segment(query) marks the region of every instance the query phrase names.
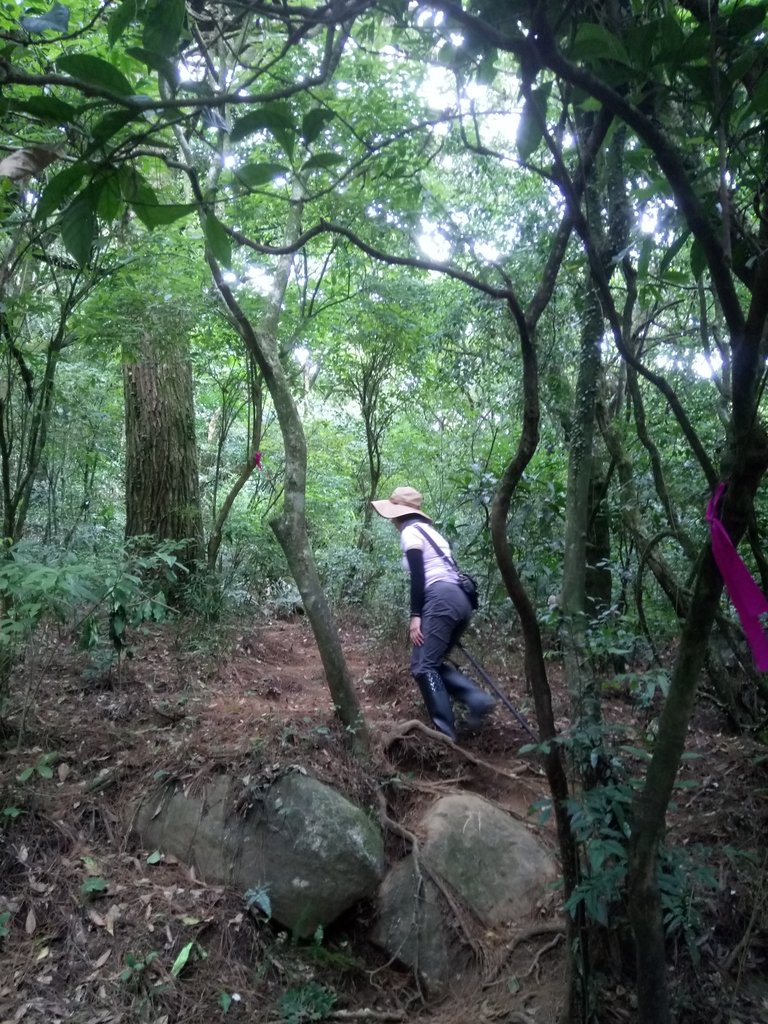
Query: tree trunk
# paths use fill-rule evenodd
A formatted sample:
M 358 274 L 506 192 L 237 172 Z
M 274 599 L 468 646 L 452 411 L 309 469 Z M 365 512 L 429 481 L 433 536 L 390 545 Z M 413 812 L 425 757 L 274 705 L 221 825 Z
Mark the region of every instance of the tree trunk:
M 491 518 L 491 535 L 501 577 L 520 619 L 524 644 L 524 659 L 526 678 L 533 696 L 540 737 L 543 747 L 541 754 L 551 793 L 562 865 L 564 898 L 569 898 L 579 881 L 579 862 L 577 845 L 571 827 L 567 804 L 569 791 L 562 746 L 558 743 L 541 635 L 535 611 L 515 566 L 507 534 L 507 519 L 513 494 L 538 445 L 540 412 L 537 357 L 532 332 L 521 310 L 510 301 L 511 310 L 519 331 L 523 363 L 523 390 L 524 396 L 523 425 L 517 451 L 502 476 L 492 505 Z M 564 1020 L 573 1024 L 586 1020 L 587 979 L 574 960 L 583 953 L 585 933 L 583 918 L 580 914 L 578 920 L 567 917 L 567 946 L 569 950 L 569 981 Z
M 305 499 L 307 467 L 306 441 L 299 412 L 294 401 L 289 380 L 280 361 L 277 338 L 279 321 L 293 256 L 289 253 L 279 258 L 267 310 L 259 330 L 254 328 L 224 279 L 217 261 L 208 252 L 208 262 L 218 289 L 236 327 L 261 371 L 275 407 L 285 451 L 284 509 L 270 523 L 284 553 L 300 594 L 316 640 L 337 715 L 350 734 L 353 748 L 362 755 L 369 751 L 369 737 L 339 639 L 339 631 L 322 586 L 308 536 Z M 292 205 L 286 230 L 286 248 L 300 233 L 302 203 L 297 199 Z
M 588 276 L 585 286 L 586 299 L 583 313 L 579 367 L 569 441 L 569 459 L 566 506 L 565 544 L 561 598 L 563 621 L 562 639 L 566 680 L 570 694 L 572 714 L 576 725 L 596 726 L 600 721 L 600 702 L 593 671 L 585 643 L 586 607 L 587 537 L 590 515 L 590 497 L 597 384 L 600 371 L 600 342 L 603 331 L 603 316 L 594 288 Z
M 199 497 L 198 464 L 194 414 L 192 373 L 189 361 L 176 352 L 159 352 L 155 341 L 145 336 L 142 354 L 137 361 L 124 363 L 123 370 L 126 434 L 126 538 L 150 534 L 159 540 L 179 541 L 179 555 L 185 563 L 192 564 L 202 557 L 202 521 Z

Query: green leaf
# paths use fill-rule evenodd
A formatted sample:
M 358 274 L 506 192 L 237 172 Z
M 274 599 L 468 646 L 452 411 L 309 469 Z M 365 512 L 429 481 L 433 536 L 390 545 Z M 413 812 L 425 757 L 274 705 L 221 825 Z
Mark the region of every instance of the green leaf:
M 13 109 L 28 114 L 41 120 L 47 121 L 57 125 L 75 122 L 79 110 L 73 106 L 54 96 L 46 95 L 38 95 L 22 101 L 15 101 L 12 105 Z
M 122 0 L 121 4 L 111 15 L 108 22 L 107 30 L 109 46 L 112 47 L 120 39 L 128 25 L 137 20 L 139 13 L 139 4 L 138 0 Z
M 65 208 L 61 221 L 61 236 L 66 249 L 75 260 L 80 267 L 84 266 L 89 260 L 96 236 L 97 230 L 96 210 L 98 195 L 90 188 L 86 188 Z
M 230 142 L 237 142 L 258 131 L 268 130 L 283 147 L 288 155 L 292 156 L 295 139 L 295 127 L 292 113 L 288 104 L 281 101 L 275 101 L 264 105 L 236 120 L 230 134 Z
M 157 864 L 161 862 L 163 858 L 163 854 L 159 850 L 155 850 L 154 852 L 147 856 L 146 860 L 147 864 L 152 865 Z
M 155 226 L 154 216 L 159 205 L 156 193 L 149 183 L 135 168 L 124 166 L 120 171 L 120 177 L 122 193 L 136 215 L 149 230 Z M 115 595 L 117 601 L 118 597 L 116 590 Z
M 231 266 L 232 259 L 231 246 L 231 239 L 223 225 L 211 212 L 204 214 L 203 221 L 203 228 L 207 247 L 211 255 L 223 266 L 227 268 Z
M 115 110 L 109 112 L 95 124 L 90 133 L 92 138 L 95 143 L 100 145 L 117 133 L 137 116 L 134 112 L 125 110 Z
M 302 170 L 329 168 L 344 163 L 346 159 L 343 155 L 331 152 L 323 152 L 310 157 L 302 166 Z
M 237 182 L 248 188 L 254 188 L 268 183 L 276 178 L 290 173 L 290 168 L 285 165 L 271 162 L 259 162 L 245 165 L 235 170 L 234 175 Z
M 577 59 L 609 59 L 630 66 L 632 63 L 621 41 L 614 35 L 600 25 L 592 23 L 582 23 L 577 30 L 571 50 L 571 56 Z
M 133 88 L 125 76 L 112 64 L 96 56 L 85 54 L 67 54 L 57 59 L 56 66 L 60 71 L 84 82 L 102 87 L 120 96 L 128 96 L 133 94 Z
M 321 131 L 333 120 L 336 115 L 332 110 L 322 107 L 315 107 L 306 113 L 302 119 L 301 135 L 306 145 L 311 145 L 318 137 Z
M 178 86 L 178 72 L 175 64 L 164 56 L 153 52 L 143 47 L 133 46 L 126 48 L 126 53 L 135 59 L 143 63 L 150 69 L 159 73 L 175 86 Z M 177 115 L 177 111 L 172 111 L 173 116 Z
M 23 783 L 27 782 L 32 776 L 34 772 L 34 766 L 29 766 L 17 774 L 16 778 L 18 782 Z
M 676 256 L 680 251 L 690 235 L 690 231 L 686 230 L 680 235 L 666 251 L 663 256 L 659 266 L 659 273 L 663 276 L 669 269 L 671 264 Z
M 184 25 L 186 11 L 185 6 L 185 0 L 155 0 L 146 17 L 143 34 L 143 44 L 147 51 L 168 57 L 175 53 Z
M 755 86 L 751 99 L 751 107 L 759 117 L 768 111 L 768 75 L 762 75 Z
M 36 210 L 36 219 L 43 220 L 60 207 L 65 200 L 70 197 L 80 184 L 89 169 L 86 164 L 77 163 L 67 167 L 51 178 L 43 191 Z
M 174 978 L 178 976 L 186 965 L 190 955 L 195 945 L 195 941 L 193 941 L 186 944 L 179 953 L 174 962 L 171 969 L 171 974 Z
M 223 991 L 219 994 L 218 1005 L 224 1014 L 228 1013 L 233 1001 L 232 996 L 228 993 Z
M 114 221 L 123 209 L 123 202 L 121 193 L 119 175 L 114 171 L 102 177 L 97 208 L 98 217 L 108 223 Z
M 521 161 L 527 161 L 539 145 L 543 137 L 544 120 L 546 112 L 546 105 L 550 90 L 548 86 L 541 89 L 534 90 L 526 101 L 522 110 L 518 127 L 516 142 Z
M 196 204 L 191 203 L 187 204 L 159 204 L 155 206 L 144 206 L 136 212 L 146 227 L 150 230 L 158 226 L 168 225 L 188 216 L 196 211 Z
M 93 893 L 106 891 L 108 888 L 108 883 L 106 879 L 97 876 L 86 879 L 80 887 L 81 894 L 86 895 Z
M 737 38 L 756 31 L 762 26 L 766 16 L 766 4 L 743 4 L 734 9 L 725 22 L 728 32 Z
M 651 253 L 654 248 L 654 244 L 653 240 L 649 235 L 643 238 L 640 248 L 640 253 L 637 266 L 637 275 L 639 280 L 643 281 L 647 279 Z

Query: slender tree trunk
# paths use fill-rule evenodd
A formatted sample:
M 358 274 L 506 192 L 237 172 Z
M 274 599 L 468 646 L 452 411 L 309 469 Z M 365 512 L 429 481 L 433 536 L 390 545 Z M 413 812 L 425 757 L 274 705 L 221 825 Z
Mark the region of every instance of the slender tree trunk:
M 307 460 L 306 441 L 300 416 L 293 397 L 290 384 L 279 357 L 278 329 L 282 305 L 290 274 L 292 258 L 290 253 L 279 258 L 267 311 L 258 331 L 251 323 L 223 278 L 219 265 L 209 252 L 208 260 L 218 289 L 235 325 L 262 373 L 273 402 L 280 427 L 285 451 L 285 473 L 283 509 L 270 523 L 283 550 L 300 594 L 316 640 L 337 715 L 350 734 L 354 749 L 364 755 L 369 749 L 368 733 L 340 642 L 336 622 L 322 586 L 307 532 L 305 492 L 306 488 Z M 302 202 L 298 199 L 293 202 L 286 230 L 286 247 L 300 234 Z
M 661 717 L 653 754 L 642 790 L 634 800 L 628 875 L 629 909 L 636 947 L 639 1024 L 669 1024 L 671 1017 L 662 916 L 656 869 L 659 844 L 663 836 L 666 812 L 679 766 L 709 638 L 722 591 L 722 581 L 708 544 L 700 558 L 692 600 L 685 620 L 668 696 Z M 757 287 L 768 288 L 768 260 L 764 261 L 752 304 L 761 312 L 761 318 L 747 319 L 747 336 L 734 342 L 734 387 L 728 484 L 721 517 L 735 545 L 748 529 L 755 493 L 768 465 L 768 438 L 755 417 L 759 344 L 766 318 L 763 293 Z
M 544 746 L 541 754 L 551 793 L 562 865 L 564 895 L 567 900 L 579 881 L 579 862 L 577 845 L 571 827 L 567 806 L 569 791 L 562 746 L 558 743 L 541 635 L 535 611 L 515 566 L 507 534 L 507 519 L 513 494 L 538 445 L 540 412 L 537 357 L 532 333 L 521 310 L 510 302 L 512 314 L 518 327 L 523 358 L 523 426 L 516 454 L 505 470 L 493 501 L 491 513 L 491 536 L 501 577 L 520 619 L 524 643 L 524 660 L 526 677 L 534 699 L 540 740 Z M 585 978 L 576 967 L 573 957 L 574 944 L 584 938 L 583 920 L 575 920 L 569 916 L 567 920 L 567 939 L 570 973 L 564 1021 L 576 1024 L 586 1020 Z
M 587 536 L 589 526 L 596 397 L 600 368 L 600 343 L 603 332 L 603 316 L 594 288 L 588 276 L 585 286 L 585 306 L 582 316 L 580 359 L 573 414 L 570 421 L 569 456 L 566 508 L 565 543 L 561 605 L 563 616 L 563 648 L 566 679 L 571 699 L 572 712 L 576 724 L 594 726 L 600 723 L 600 702 L 593 671 L 585 644 L 586 608 Z

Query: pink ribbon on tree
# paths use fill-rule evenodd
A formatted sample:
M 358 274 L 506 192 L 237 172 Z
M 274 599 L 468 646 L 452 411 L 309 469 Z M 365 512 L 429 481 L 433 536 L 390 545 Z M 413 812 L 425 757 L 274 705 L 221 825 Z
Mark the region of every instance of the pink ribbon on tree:
M 726 486 L 722 481 L 717 487 L 707 507 L 706 517 L 710 530 L 712 552 L 728 593 L 738 614 L 757 667 L 761 671 L 768 671 L 768 637 L 760 620 L 761 615 L 768 615 L 768 601 L 755 582 L 744 562 L 737 552 L 729 535 L 718 516 L 718 506 Z

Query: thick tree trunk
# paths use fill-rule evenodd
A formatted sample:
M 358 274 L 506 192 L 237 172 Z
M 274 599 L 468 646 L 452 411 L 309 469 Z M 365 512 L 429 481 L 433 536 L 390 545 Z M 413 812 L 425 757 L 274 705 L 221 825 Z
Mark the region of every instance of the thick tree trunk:
M 198 484 L 198 468 L 193 399 L 193 384 L 190 363 L 184 358 L 160 358 L 151 339 L 145 339 L 144 353 L 139 361 L 125 363 L 123 369 L 126 435 L 126 538 L 152 534 L 156 539 L 178 541 L 180 558 L 190 565 L 201 558 L 203 533 Z

